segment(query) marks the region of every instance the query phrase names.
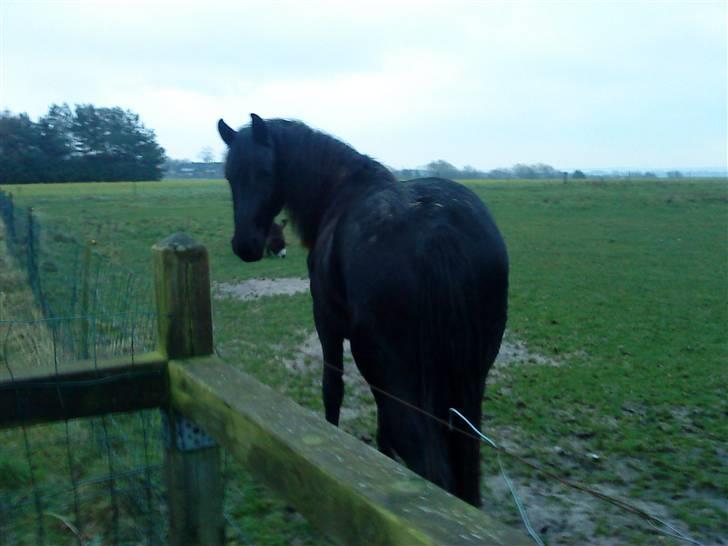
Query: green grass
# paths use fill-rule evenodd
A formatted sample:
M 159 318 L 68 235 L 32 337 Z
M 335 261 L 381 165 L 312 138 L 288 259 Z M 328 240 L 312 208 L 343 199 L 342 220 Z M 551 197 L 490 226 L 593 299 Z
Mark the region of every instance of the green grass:
M 728 488 L 725 443 L 728 438 L 726 397 L 728 350 L 728 192 L 725 183 L 682 183 L 671 182 L 562 185 L 558 184 L 476 185 L 476 191 L 490 203 L 509 243 L 512 263 L 512 283 L 509 327 L 536 349 L 569 364 L 560 368 L 516 367 L 505 385 L 497 385 L 486 408 L 496 426 L 515 426 L 521 431 L 519 443 L 533 445 L 534 458 L 559 467 L 562 461 L 549 447 L 575 440 L 584 444 L 581 450 L 601 453 L 604 463 L 572 476 L 593 483 L 617 484 L 633 497 L 668 505 L 675 516 L 712 540 L 727 533 L 725 505 L 697 499 L 725 498 Z M 630 481 L 619 476 L 619 462 L 630 461 L 639 476 Z M 524 404 L 514 409 L 513 394 Z M 580 442 L 576 435 L 589 436 L 588 442 Z
M 509 328 L 532 349 L 557 360 L 561 366 L 512 365 L 500 380 L 490 383 L 484 408 L 487 419 L 484 427 L 518 452 L 560 474 L 666 510 L 666 515 L 685 524 L 691 533 L 709 544 L 728 537 L 726 451 L 728 407 L 723 393 L 728 382 L 728 189 L 725 181 L 658 181 L 631 182 L 466 182 L 488 203 L 507 241 L 511 260 Z M 10 187 L 18 203 L 34 206 L 41 220 L 81 240 L 95 239 L 97 251 L 144 275 L 150 274 L 150 245 L 174 231 L 185 230 L 209 248 L 213 282 L 233 282 L 256 277 L 306 276 L 305 253 L 288 230 L 289 258 L 244 265 L 228 250 L 233 218 L 225 181 L 187 182 L 43 185 Z M 272 297 L 249 302 L 214 301 L 216 340 L 223 355 L 306 406 L 321 410 L 320 393 L 315 377 L 295 376 L 283 364 L 313 328 L 309 296 Z M 636 543 L 656 543 L 647 526 L 598 504 L 591 517 L 597 529 L 587 536 L 570 529 L 554 535 L 560 543 L 578 543 L 595 536 Z M 538 489 L 540 477 L 514 463 L 508 465 L 518 484 Z M 489 506 L 489 510 L 508 521 L 518 522 L 510 506 Z M 485 472 L 496 473 L 490 453 L 484 449 Z M 273 519 L 287 520 L 280 505 Z M 599 462 L 589 462 L 586 453 L 598 453 Z

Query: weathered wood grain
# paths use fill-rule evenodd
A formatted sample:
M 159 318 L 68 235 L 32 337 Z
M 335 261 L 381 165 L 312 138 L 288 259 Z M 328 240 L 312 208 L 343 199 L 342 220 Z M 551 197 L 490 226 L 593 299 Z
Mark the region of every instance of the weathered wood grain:
M 133 411 L 166 405 L 168 397 L 166 359 L 158 353 L 149 353 L 135 356 L 133 360 L 129 356 L 97 361 L 81 361 L 63 366 L 60 373 L 48 368 L 22 370 L 11 376 L 7 373 L 0 373 L 0 428 L 11 427 L 119 412 Z
M 159 351 L 170 358 L 184 358 L 208 355 L 213 352 L 213 343 L 208 255 L 206 248 L 185 234 L 177 233 L 152 246 L 153 255 L 159 347 Z M 165 476 L 170 522 L 170 544 L 174 546 L 220 546 L 224 544 L 223 482 L 220 463 L 221 459 L 219 446 L 191 451 L 179 450 L 174 441 L 165 450 Z M 175 420 L 170 412 L 168 421 L 174 427 Z M 176 432 L 172 430 L 170 436 L 176 439 Z

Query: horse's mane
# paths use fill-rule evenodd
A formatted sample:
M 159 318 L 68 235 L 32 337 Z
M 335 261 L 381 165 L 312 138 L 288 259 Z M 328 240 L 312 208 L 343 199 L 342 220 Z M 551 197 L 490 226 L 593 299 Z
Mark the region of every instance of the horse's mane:
M 364 168 L 373 173 L 378 171 L 380 175 L 389 178 L 394 178 L 385 166 L 368 156 L 361 154 L 348 144 L 324 132 L 312 128 L 297 120 L 273 119 L 267 122 L 272 129 L 272 133 L 277 149 L 283 147 L 287 150 L 286 161 L 300 165 L 306 164 L 310 169 L 312 174 L 323 176 L 330 174 L 333 168 L 346 166 L 353 170 Z
M 383 165 L 372 158 L 358 152 L 350 145 L 323 132 L 313 129 L 299 121 L 280 119 L 266 120 L 274 144 L 277 175 L 284 180 L 286 187 L 287 206 L 292 221 L 300 233 L 305 244 L 311 245 L 316 237 L 319 225 L 325 211 L 336 196 L 354 194 L 351 190 L 395 182 L 393 174 Z

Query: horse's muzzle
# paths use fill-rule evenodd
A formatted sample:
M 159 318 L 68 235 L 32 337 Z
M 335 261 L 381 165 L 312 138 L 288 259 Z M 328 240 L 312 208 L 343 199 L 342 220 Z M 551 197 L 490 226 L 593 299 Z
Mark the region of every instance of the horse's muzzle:
M 264 249 L 264 238 L 255 236 L 242 241 L 239 238 L 235 237 L 231 240 L 232 249 L 235 255 L 245 262 L 253 262 L 258 261 L 262 258 Z

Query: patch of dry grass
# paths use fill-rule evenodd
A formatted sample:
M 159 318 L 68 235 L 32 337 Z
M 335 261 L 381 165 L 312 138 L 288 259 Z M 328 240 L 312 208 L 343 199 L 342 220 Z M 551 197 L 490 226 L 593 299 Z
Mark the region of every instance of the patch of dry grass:
M 46 367 L 53 361 L 53 338 L 44 321 L 41 310 L 37 307 L 26 276 L 8 250 L 5 237 L 5 225 L 0 221 L 0 379 L 8 378 L 11 374 L 16 374 L 24 369 Z

